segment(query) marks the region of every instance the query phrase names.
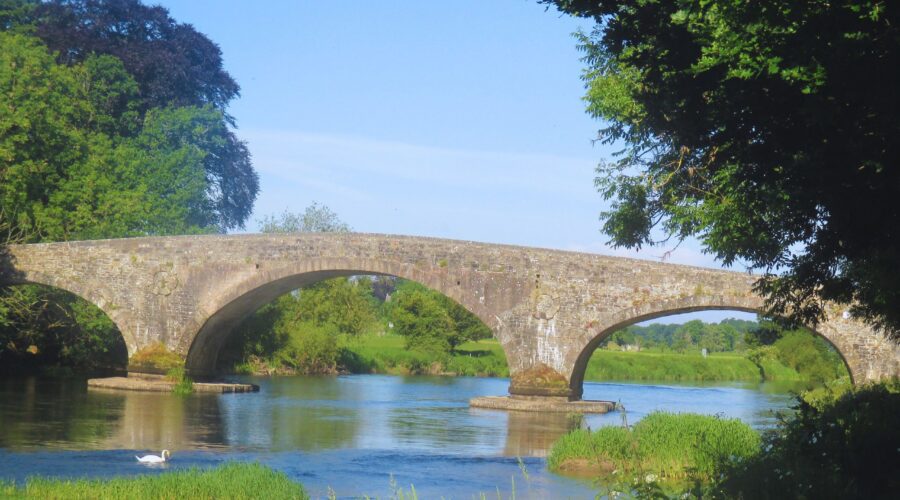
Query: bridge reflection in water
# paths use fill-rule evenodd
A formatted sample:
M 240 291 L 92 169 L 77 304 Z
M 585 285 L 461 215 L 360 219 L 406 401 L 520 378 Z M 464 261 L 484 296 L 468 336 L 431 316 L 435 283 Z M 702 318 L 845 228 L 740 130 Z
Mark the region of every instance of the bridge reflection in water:
M 285 377 L 253 379 L 262 386 L 261 393 L 181 396 L 164 393 L 86 389 L 84 380 L 0 379 L 0 448 L 11 450 L 66 449 L 98 449 L 151 450 L 222 449 L 263 452 L 336 450 L 341 449 L 397 450 L 416 453 L 442 453 L 471 456 L 546 457 L 552 442 L 579 423 L 563 413 L 525 413 L 470 409 L 466 403 L 472 395 L 503 391 L 509 382 L 503 379 L 431 377 L 403 377 L 367 375 L 343 377 Z

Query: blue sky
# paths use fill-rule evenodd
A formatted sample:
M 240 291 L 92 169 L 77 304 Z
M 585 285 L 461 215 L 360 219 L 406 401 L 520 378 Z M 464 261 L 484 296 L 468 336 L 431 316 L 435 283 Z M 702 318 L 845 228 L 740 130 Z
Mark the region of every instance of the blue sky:
M 314 200 L 331 208 L 356 231 L 426 236 L 563 249 L 658 260 L 669 248 L 652 248 L 639 252 L 608 247 L 597 218 L 605 203 L 593 187 L 594 167 L 612 151 L 593 142 L 600 124 L 584 114 L 581 58 L 571 33 L 592 28 L 588 22 L 566 17 L 531 0 L 453 1 L 343 1 L 323 2 L 212 0 L 167 0 L 161 2 L 179 22 L 190 23 L 221 46 L 226 68 L 242 87 L 241 95 L 228 109 L 238 122 L 238 135 L 247 142 L 261 180 L 261 191 L 247 230 L 256 231 L 260 217 L 286 210 L 300 212 Z M 719 267 L 694 241 L 675 248 L 667 262 Z M 701 313 L 707 319 L 740 315 L 732 312 Z

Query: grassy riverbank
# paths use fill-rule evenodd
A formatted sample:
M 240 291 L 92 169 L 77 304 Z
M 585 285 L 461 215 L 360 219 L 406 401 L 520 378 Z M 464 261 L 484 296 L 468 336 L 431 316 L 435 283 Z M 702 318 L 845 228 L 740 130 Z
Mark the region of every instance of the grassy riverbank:
M 0 482 L 0 497 L 6 498 L 63 499 L 132 499 L 161 498 L 230 498 L 235 499 L 268 498 L 305 499 L 309 498 L 300 484 L 290 480 L 285 474 L 259 464 L 233 463 L 207 470 L 193 469 L 160 474 L 99 480 L 63 480 L 39 478 L 31 478 L 23 485 Z
M 621 427 L 603 427 L 594 432 L 587 430 L 577 430 L 562 437 L 554 445 L 548 458 L 548 467 L 555 471 L 642 477 L 652 480 L 684 480 L 689 473 L 702 478 L 710 478 L 720 460 L 729 457 L 750 457 L 758 451 L 761 437 L 750 426 L 737 419 L 722 419 L 705 415 L 656 412 L 647 416 L 631 428 Z
M 486 376 L 505 377 L 509 374 L 505 356 L 498 341 L 490 339 L 466 342 L 457 347 L 451 354 L 445 355 L 410 350 L 405 347 L 403 336 L 387 334 L 382 336 L 368 335 L 348 340 L 344 345 L 341 360 L 345 370 L 355 373 L 421 374 L 443 374 L 469 376 Z
M 774 357 L 752 357 L 737 353 L 715 353 L 705 357 L 698 354 L 648 351 L 631 352 L 597 349 L 592 356 L 585 373 L 585 381 L 632 380 L 676 381 L 804 381 L 807 377 Z M 416 374 L 507 377 L 509 373 L 503 349 L 494 338 L 463 343 L 450 354 L 417 351 L 408 349 L 402 336 L 391 334 L 365 334 L 360 336 L 340 339 L 337 360 L 339 370 L 351 373 Z M 271 361 L 254 365 L 246 363 L 237 367 L 238 372 L 247 374 L 290 373 L 285 367 Z
M 586 381 L 626 380 L 705 381 L 754 381 L 758 380 L 791 381 L 805 380 L 801 374 L 776 359 L 763 359 L 757 364 L 745 355 L 734 353 L 718 353 L 704 357 L 700 355 L 652 351 L 629 352 L 602 350 L 598 349 L 590 359 L 585 376 Z M 463 343 L 451 354 L 445 356 L 408 350 L 401 335 L 365 335 L 344 341 L 341 362 L 344 369 L 353 373 L 420 374 L 444 374 L 470 376 L 508 376 L 508 369 L 504 353 L 498 341 L 491 339 Z
M 900 447 L 900 430 L 895 422 L 900 406 L 900 382 L 894 381 L 842 389 L 817 398 L 811 402 L 799 399 L 795 413 L 783 419 L 777 428 L 761 435 L 740 421 L 692 414 L 651 413 L 632 427 L 604 427 L 595 431 L 575 430 L 556 441 L 548 458 L 548 467 L 554 471 L 596 478 L 602 494 L 612 497 L 619 491 L 643 498 L 893 498 L 900 487 L 900 476 L 896 475 L 897 452 Z
M 704 357 L 698 354 L 687 354 L 667 352 L 624 352 L 597 349 L 590 360 L 585 375 L 585 380 L 592 381 L 617 380 L 709 381 L 750 381 L 757 380 L 798 381 L 804 379 L 798 372 L 776 360 L 763 360 L 759 365 L 744 355 L 735 353 L 717 353 Z

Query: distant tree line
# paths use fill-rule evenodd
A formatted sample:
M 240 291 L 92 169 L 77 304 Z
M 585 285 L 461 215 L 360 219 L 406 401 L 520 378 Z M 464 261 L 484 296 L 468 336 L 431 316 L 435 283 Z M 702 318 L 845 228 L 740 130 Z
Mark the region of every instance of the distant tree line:
M 788 330 L 769 320 L 751 321 L 729 318 L 717 323 L 705 323 L 699 320 L 694 320 L 681 324 L 663 324 L 655 323 L 645 326 L 633 325 L 612 334 L 601 343 L 601 348 L 617 350 L 644 350 L 698 354 L 705 349 L 709 353 L 738 353 L 744 355 L 759 366 L 762 372 L 771 372 L 778 367 L 768 362 L 775 361 L 800 373 L 810 380 L 823 382 L 846 376 L 846 368 L 840 355 L 832 345 L 820 336 L 804 328 Z

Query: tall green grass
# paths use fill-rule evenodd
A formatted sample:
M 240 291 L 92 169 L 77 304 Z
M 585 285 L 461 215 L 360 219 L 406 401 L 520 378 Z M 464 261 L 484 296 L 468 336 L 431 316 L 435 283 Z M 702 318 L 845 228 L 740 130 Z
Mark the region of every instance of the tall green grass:
M 648 415 L 630 429 L 623 427 L 603 427 L 594 432 L 587 430 L 576 430 L 560 438 L 554 445 L 548 458 L 548 468 L 556 471 L 563 470 L 569 460 L 584 460 L 596 464 L 597 469 L 615 470 L 627 475 L 642 477 L 652 474 L 664 479 L 677 480 L 686 478 L 689 473 L 694 477 L 710 478 L 722 460 L 741 459 L 751 457 L 759 451 L 760 435 L 749 426 L 737 419 L 723 419 L 711 416 L 686 413 L 682 414 L 656 412 Z
M 0 497 L 7 498 L 61 499 L 151 499 L 202 498 L 249 499 L 254 498 L 305 499 L 309 498 L 300 484 L 292 481 L 284 474 L 259 464 L 233 463 L 207 470 L 192 469 L 161 474 L 103 480 L 61 480 L 30 477 L 24 485 L 0 482 Z

